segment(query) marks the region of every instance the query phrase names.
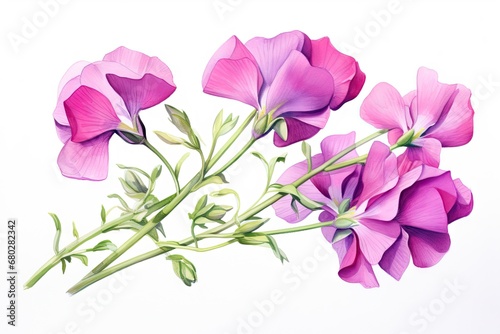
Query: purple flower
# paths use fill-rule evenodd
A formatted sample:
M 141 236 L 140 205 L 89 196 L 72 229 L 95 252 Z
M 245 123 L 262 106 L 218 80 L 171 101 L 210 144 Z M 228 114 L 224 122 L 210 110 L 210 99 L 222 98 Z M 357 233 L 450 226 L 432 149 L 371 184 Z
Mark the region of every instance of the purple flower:
M 396 143 L 404 134 L 409 133 L 408 141 L 404 143 L 408 148 L 400 158 L 407 163 L 414 161 L 421 161 L 427 165 L 437 167 L 439 166 L 441 147 L 461 146 L 469 142 L 473 134 L 473 111 L 470 101 L 471 94 L 470 90 L 459 84 L 450 85 L 437 82 L 437 72 L 421 67 L 417 75 L 417 89 L 402 97 L 394 87 L 386 83 L 381 83 L 376 86 L 364 101 L 361 107 L 361 117 L 376 128 L 389 129 L 389 140 L 391 144 Z
M 285 146 L 311 137 L 324 127 L 328 119 L 330 109 L 337 110 L 346 102 L 356 97 L 364 84 L 365 76 L 360 70 L 357 62 L 351 57 L 341 53 L 333 47 L 328 38 L 312 40 L 302 32 L 294 31 L 284 33 L 269 39 L 256 37 L 244 44 L 234 36 L 221 46 L 210 60 L 204 72 L 202 83 L 204 92 L 213 95 L 237 100 L 252 106 L 259 112 L 254 128 L 254 136 L 258 138 L 275 129 L 274 142 L 276 146 Z
M 409 165 L 398 165 L 396 157 L 387 146 L 379 142 L 375 142 L 370 149 L 365 164 L 352 166 L 317 175 L 297 188 L 301 193 L 311 199 L 324 204 L 318 219 L 322 222 L 331 222 L 331 226 L 322 227 L 323 236 L 332 244 L 338 255 L 340 264 L 339 275 L 345 281 L 359 283 L 368 288 L 379 286 L 372 267 L 378 264 L 393 277 L 399 279 L 408 265 L 411 255 L 416 266 L 421 267 L 431 266 L 438 262 L 449 248 L 448 224 L 453 221 L 469 214 L 472 209 L 472 193 L 458 180 L 452 180 L 449 172 L 445 172 L 433 167 L 416 164 L 406 169 Z M 354 143 L 354 133 L 343 136 L 329 136 L 321 143 L 322 153 L 313 157 L 313 167 L 317 167 L 350 145 Z M 276 215 L 291 223 L 296 223 L 305 219 L 312 211 L 298 204 L 298 215 L 292 210 L 290 197 L 284 197 L 273 205 Z M 277 183 L 286 184 L 291 183 L 307 172 L 307 162 L 302 162 L 291 167 L 278 179 Z M 338 161 L 340 162 L 356 157 L 356 153 L 352 152 Z
M 108 143 L 112 135 L 116 133 L 129 143 L 137 144 L 143 142 L 145 134 L 143 126 L 138 114 L 140 110 L 146 109 L 158 104 L 170 96 L 176 90 L 170 69 L 156 57 L 150 57 L 142 53 L 120 47 L 105 56 L 103 60 L 94 63 L 80 62 L 72 66 L 62 78 L 59 88 L 59 96 L 54 114 L 57 133 L 64 145 L 58 157 L 58 164 L 63 175 L 71 178 L 93 180 L 103 180 L 108 176 Z

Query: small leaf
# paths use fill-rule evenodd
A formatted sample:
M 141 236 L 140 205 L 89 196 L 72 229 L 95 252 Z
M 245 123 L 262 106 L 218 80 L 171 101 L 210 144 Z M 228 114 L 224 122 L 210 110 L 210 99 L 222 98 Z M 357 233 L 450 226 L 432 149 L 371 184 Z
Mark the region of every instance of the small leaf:
M 308 167 L 308 171 L 309 173 L 312 169 L 312 165 L 311 150 L 311 146 L 307 143 L 304 140 L 302 143 L 302 152 L 306 158 Z
M 92 248 L 87 250 L 87 251 L 91 251 L 95 252 L 98 251 L 102 251 L 109 250 L 113 252 L 117 249 L 117 247 L 114 243 L 109 240 L 106 240 L 99 242 L 97 245 Z
M 66 270 L 67 267 L 65 258 L 63 258 L 61 259 L 62 269 L 62 273 L 64 274 Z
M 151 174 L 150 180 L 151 184 L 154 184 L 161 174 L 162 170 L 162 165 L 157 165 L 153 170 Z
M 211 176 L 204 180 L 200 183 L 198 185 L 194 186 L 192 191 L 195 191 L 209 184 L 223 184 L 228 183 L 224 175 L 222 173 L 220 174 L 219 174 Z
M 180 173 L 181 168 L 185 160 L 189 157 L 190 153 L 188 152 L 181 157 L 175 167 L 175 169 L 174 173 L 176 177 L 178 177 Z
M 70 256 L 78 259 L 86 266 L 88 266 L 88 260 L 87 256 L 86 256 L 82 254 L 73 254 Z
M 197 212 L 207 205 L 208 197 L 208 195 L 203 195 L 198 201 L 195 207 L 193 214 L 196 215 Z
M 101 220 L 102 224 L 105 224 L 106 222 L 106 211 L 103 205 L 101 205 L 101 213 L 100 211 Z
M 124 201 L 122 197 L 117 194 L 112 194 L 107 196 L 109 197 L 107 198 L 114 198 L 118 199 L 124 208 L 128 211 L 130 211 L 131 210 L 127 203 Z
M 75 222 L 73 220 L 72 224 L 73 228 L 73 236 L 77 239 L 79 238 L 79 234 L 77 229 L 76 226 Z
M 223 110 L 221 110 L 217 115 L 214 121 L 212 132 L 213 136 L 213 140 L 214 140 L 220 135 L 219 133 L 221 128 L 223 124 Z
M 186 145 L 187 143 L 187 141 L 185 139 L 172 135 L 166 133 L 161 131 L 154 131 L 154 132 L 161 140 L 170 145 Z
M 147 178 L 149 179 L 150 177 L 146 172 L 141 169 L 135 167 L 131 167 L 125 166 L 121 164 L 117 164 L 117 166 L 121 169 L 134 171 L 139 173 L 143 175 Z
M 237 123 L 239 118 L 239 116 L 238 116 L 233 119 L 232 120 L 232 115 L 229 115 L 229 116 L 226 120 L 222 126 L 219 131 L 219 136 L 222 136 L 233 130 Z
M 340 203 L 339 208 L 339 214 L 343 214 L 344 213 L 350 209 L 350 200 L 351 199 L 347 198 Z
M 333 238 L 332 243 L 334 243 L 343 239 L 347 237 L 352 234 L 352 230 L 350 229 L 337 229 L 335 233 Z
M 59 245 L 61 233 L 61 224 L 59 219 L 57 215 L 53 213 L 49 213 L 53 220 L 56 228 L 56 232 L 53 243 L 53 247 L 55 254 L 58 254 L 59 252 Z

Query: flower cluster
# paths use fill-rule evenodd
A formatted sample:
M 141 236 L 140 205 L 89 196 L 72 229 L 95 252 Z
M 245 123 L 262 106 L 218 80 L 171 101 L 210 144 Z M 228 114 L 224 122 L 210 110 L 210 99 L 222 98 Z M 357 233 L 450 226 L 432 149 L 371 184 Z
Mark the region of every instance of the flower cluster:
M 255 108 L 240 124 L 239 117 L 218 112 L 213 124 L 211 141 L 203 140 L 193 128 L 187 112 L 167 104 L 166 109 L 171 122 L 180 134 L 154 131 L 165 144 L 183 146 L 187 151 L 173 167 L 171 153 L 163 155 L 147 138 L 146 128 L 139 115 L 140 111 L 158 105 L 174 93 L 176 87 L 169 67 L 158 58 L 121 47 L 104 56 L 102 61 L 77 63 L 70 68 L 61 81 L 54 117 L 58 135 L 64 145 L 57 160 L 63 176 L 86 180 L 104 180 L 108 173 L 108 142 L 114 133 L 128 143 L 144 145 L 162 162 L 150 174 L 137 167 L 118 166 L 126 172 L 120 181 L 128 200 L 116 194 L 108 196 L 119 201 L 113 208 L 120 212 L 117 218 L 109 219 L 110 210 L 101 207 L 100 226 L 80 237 L 73 222 L 75 241 L 59 249 L 62 224 L 56 214 L 51 214 L 57 230 L 54 242 L 54 255 L 25 285 L 30 288 L 47 272 L 60 262 L 64 271 L 74 257 L 88 265 L 87 252 L 112 251 L 109 255 L 68 292 L 75 293 L 123 268 L 162 254 L 171 262 L 175 274 L 189 287 L 198 280 L 195 264 L 177 252 L 195 251 L 204 252 L 233 244 L 269 246 L 277 258 L 283 261 L 288 259 L 273 236 L 319 228 L 338 254 L 340 265 L 339 276 L 346 281 L 360 283 L 365 287 L 379 286 L 373 268 L 377 265 L 398 281 L 412 260 L 416 267 L 429 267 L 438 263 L 450 247 L 449 224 L 470 214 L 473 207 L 473 193 L 458 179 L 453 179 L 450 172 L 439 169 L 441 147 L 462 146 L 472 139 L 474 112 L 470 103 L 471 91 L 459 84 L 448 85 L 438 82 L 436 72 L 422 67 L 417 73 L 417 89 L 402 97 L 394 87 L 386 83 L 377 84 L 361 105 L 361 118 L 380 130 L 356 143 L 354 132 L 343 135 L 329 135 L 321 142 L 321 153 L 314 155 L 306 140 L 316 135 L 327 123 L 331 113 L 358 96 L 365 82 L 365 76 L 355 59 L 338 51 L 326 36 L 315 41 L 300 31 L 290 31 L 268 39 L 257 37 L 243 43 L 235 36 L 228 39 L 209 60 L 201 80 L 204 93 L 236 100 Z M 224 174 L 255 142 L 274 131 L 274 146 L 285 147 L 301 141 L 306 160 L 290 167 L 273 183 L 275 165 L 285 162 L 285 155 L 267 159 L 259 152 L 251 153 L 263 162 L 266 172 L 264 192 L 249 208 L 243 211 L 238 192 L 231 188 Z M 210 184 L 220 187 L 217 191 L 201 196 L 185 219 L 175 222 L 188 223 L 189 237 L 178 241 L 168 240 L 162 224 L 176 207 L 190 195 Z M 273 206 L 277 216 L 292 224 L 302 222 L 314 211 L 321 211 L 316 222 L 277 230 L 262 229 L 270 219 L 262 216 L 264 209 Z M 113 266 L 114 262 L 146 235 L 152 239 L 156 249 Z M 129 230 L 134 234 L 119 246 L 106 239 L 92 248 L 80 246 L 96 237 L 117 230 Z M 182 185 L 179 175 L 191 151 L 200 157 L 200 170 Z M 154 192 L 163 167 L 167 168 L 175 188 L 170 196 L 159 198 Z M 388 145 L 379 141 L 373 142 L 367 154 L 358 155 L 357 148 L 388 132 Z M 230 149 L 250 125 L 249 140 L 235 155 Z M 229 204 L 224 202 L 226 195 L 236 201 Z M 228 139 L 221 145 L 221 138 L 229 133 Z M 205 239 L 213 239 L 204 247 Z

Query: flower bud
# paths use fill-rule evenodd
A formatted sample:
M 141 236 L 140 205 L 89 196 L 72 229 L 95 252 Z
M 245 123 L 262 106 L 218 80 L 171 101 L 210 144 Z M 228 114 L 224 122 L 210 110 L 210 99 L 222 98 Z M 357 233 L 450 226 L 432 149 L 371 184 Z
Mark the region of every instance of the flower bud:
M 171 260 L 174 272 L 183 282 L 185 285 L 190 286 L 197 281 L 197 275 L 195 266 L 188 260 L 182 256 L 177 254 L 175 255 L 171 255 L 167 257 L 167 260 Z

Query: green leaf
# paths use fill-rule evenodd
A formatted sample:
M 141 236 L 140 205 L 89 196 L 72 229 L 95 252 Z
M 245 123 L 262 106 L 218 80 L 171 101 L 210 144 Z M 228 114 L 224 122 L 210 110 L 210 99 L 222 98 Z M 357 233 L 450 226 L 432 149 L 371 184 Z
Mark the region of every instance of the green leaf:
M 297 201 L 305 207 L 311 210 L 316 210 L 321 208 L 325 204 L 317 202 L 316 202 L 312 200 L 300 193 L 296 187 L 290 184 L 289 184 L 276 189 L 279 193 L 284 194 L 289 194 Z
M 240 244 L 247 245 L 268 245 L 272 249 L 275 256 L 283 263 L 286 259 L 287 262 L 288 260 L 285 254 L 278 246 L 275 240 L 272 236 L 261 233 L 251 233 L 237 239 Z
M 347 237 L 352 234 L 352 230 L 350 229 L 337 229 L 335 233 L 333 238 L 332 243 L 334 243 L 343 239 Z
M 339 214 L 343 214 L 344 213 L 350 209 L 350 200 L 351 199 L 347 198 L 340 203 L 339 208 Z
M 217 115 L 214 121 L 212 132 L 213 136 L 213 140 L 215 140 L 219 137 L 219 133 L 223 124 L 223 110 L 221 110 Z
M 86 256 L 82 254 L 73 254 L 70 256 L 78 259 L 86 266 L 88 266 L 88 260 L 87 256 Z
M 106 240 L 99 242 L 97 245 L 90 249 L 87 249 L 87 251 L 92 251 L 92 252 L 109 250 L 113 252 L 117 249 L 117 247 L 114 243 L 109 240 Z
M 228 183 L 225 177 L 221 172 L 220 174 L 214 175 L 207 178 L 195 186 L 194 186 L 192 191 L 195 191 L 209 184 L 223 184 Z
M 196 215 L 197 212 L 207 205 L 208 197 L 208 195 L 203 195 L 198 201 L 195 207 L 193 214 Z
M 53 213 L 49 213 L 53 220 L 56 228 L 56 232 L 53 243 L 53 249 L 56 255 L 59 253 L 59 245 L 61 233 L 61 224 L 59 219 L 57 215 Z
M 143 175 L 147 178 L 149 179 L 150 177 L 146 172 L 141 169 L 135 167 L 131 167 L 125 166 L 121 164 L 117 164 L 117 166 L 121 169 L 134 171 L 139 173 Z
M 275 255 L 283 264 L 285 262 L 283 261 L 288 261 L 288 259 L 285 254 L 278 246 L 274 238 L 273 237 L 268 235 L 269 243 L 269 244 Z
M 73 228 L 73 236 L 77 239 L 79 238 L 79 234 L 77 230 L 75 222 L 73 220 L 72 224 Z
M 237 124 L 239 117 L 240 116 L 238 116 L 233 119 L 232 120 L 232 115 L 229 115 L 228 117 L 222 126 L 219 131 L 219 136 L 222 136 L 234 129 L 234 128 Z
M 174 173 L 176 177 L 178 177 L 180 173 L 181 168 L 185 160 L 189 157 L 190 153 L 188 152 L 181 157 L 175 167 L 175 169 Z
M 122 197 L 117 194 L 112 194 L 107 196 L 109 197 L 107 198 L 115 198 L 119 200 L 121 204 L 125 209 L 125 210 L 129 211 L 131 210 L 127 203 L 124 201 Z
M 189 143 L 184 139 L 167 133 L 160 131 L 153 131 L 161 140 L 170 145 L 185 145 Z
M 162 165 L 157 165 L 153 170 L 151 174 L 150 180 L 151 184 L 154 184 L 161 174 L 162 170 Z
M 101 213 L 100 211 L 101 220 L 102 224 L 105 224 L 106 222 L 106 211 L 103 205 L 101 205 Z
M 302 152 L 306 158 L 308 167 L 308 171 L 309 173 L 312 169 L 312 165 L 311 150 L 311 146 L 307 143 L 304 140 L 302 143 Z
M 67 267 L 65 258 L 62 258 L 61 261 L 62 269 L 62 273 L 64 274 L 66 270 Z
M 276 157 L 272 158 L 269 163 L 268 173 L 267 178 L 267 182 L 268 186 L 270 184 L 274 173 L 275 167 L 277 163 L 284 163 L 286 159 L 286 154 L 283 154 L 283 155 Z

